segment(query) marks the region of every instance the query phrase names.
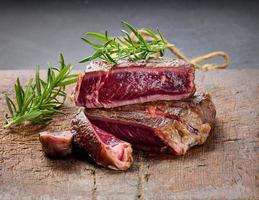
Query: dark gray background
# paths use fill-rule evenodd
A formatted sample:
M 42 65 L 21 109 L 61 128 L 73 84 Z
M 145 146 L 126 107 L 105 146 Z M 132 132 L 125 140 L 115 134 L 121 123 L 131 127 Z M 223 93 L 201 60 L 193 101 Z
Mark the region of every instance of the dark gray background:
M 92 52 L 89 46 L 79 39 L 85 32 L 90 31 L 104 32 L 107 29 L 113 36 L 118 34 L 121 27 L 120 20 L 124 19 L 138 27 L 148 27 L 155 28 L 158 26 L 167 39 L 173 43 L 185 53 L 188 57 L 193 57 L 213 51 L 221 50 L 229 53 L 231 60 L 231 68 L 245 68 L 249 67 L 254 68 L 259 67 L 257 60 L 259 53 L 259 4 L 255 1 L 194 1 L 188 0 L 166 1 L 159 0 L 155 1 L 101 1 L 87 0 L 65 1 L 7 1 L 1 1 L 0 10 L 0 69 L 33 68 L 37 63 L 45 67 L 47 63 L 57 63 L 59 52 L 63 52 L 66 60 L 74 65 L 76 69 L 81 69 L 85 66 L 77 62 Z

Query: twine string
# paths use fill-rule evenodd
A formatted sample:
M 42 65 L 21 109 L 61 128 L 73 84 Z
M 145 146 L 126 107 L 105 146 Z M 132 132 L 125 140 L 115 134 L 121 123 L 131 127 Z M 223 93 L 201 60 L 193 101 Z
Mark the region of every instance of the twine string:
M 207 53 L 209 54 L 202 55 L 192 59 L 190 59 L 183 53 L 173 44 L 172 44 L 167 41 L 166 40 L 167 46 L 167 47 L 170 51 L 173 54 L 178 58 L 183 60 L 194 65 L 196 69 L 204 70 L 219 69 L 224 69 L 228 67 L 229 63 L 229 55 L 226 53 L 222 51 L 218 51 Z M 149 33 L 143 29 L 138 29 L 139 33 L 148 41 L 152 41 L 152 37 L 151 37 L 150 33 Z M 203 62 L 214 59 L 219 58 L 223 58 L 223 63 L 220 64 L 206 63 L 203 64 Z M 136 36 L 132 33 L 131 32 L 130 36 L 133 41 L 138 42 L 138 40 Z M 157 37 L 159 37 L 158 34 Z

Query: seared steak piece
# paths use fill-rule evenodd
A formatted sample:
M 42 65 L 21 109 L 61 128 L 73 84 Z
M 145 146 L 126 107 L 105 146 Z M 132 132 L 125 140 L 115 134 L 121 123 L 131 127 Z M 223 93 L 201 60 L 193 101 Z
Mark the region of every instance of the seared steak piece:
M 193 95 L 195 91 L 194 78 L 194 67 L 191 65 L 179 59 L 164 59 L 153 59 L 143 62 L 123 62 L 113 66 L 112 70 L 101 70 L 89 72 L 80 75 L 73 96 L 76 105 L 91 108 L 108 108 L 139 103 L 149 102 L 159 100 L 179 100 L 187 98 Z M 94 62 L 95 69 L 99 64 L 100 68 L 105 68 L 105 61 Z
M 44 131 L 39 134 L 39 139 L 42 145 L 42 148 L 45 154 L 49 156 L 56 157 L 63 157 L 68 155 L 72 153 L 73 133 L 70 131 L 60 131 L 54 132 Z
M 72 131 L 76 132 L 74 140 L 76 144 L 77 144 L 82 148 L 87 151 L 90 157 L 98 164 L 112 169 L 119 170 L 124 170 L 128 169 L 131 165 L 133 161 L 131 144 L 123 141 L 117 138 L 113 135 L 101 129 L 96 126 L 91 124 L 83 112 L 81 111 L 76 115 L 72 121 Z
M 85 113 L 92 124 L 112 134 L 116 137 L 130 143 L 137 148 L 147 151 L 164 152 L 171 151 L 178 155 L 183 155 L 191 147 L 198 144 L 202 144 L 206 141 L 214 121 L 216 113 L 214 105 L 209 95 L 198 95 L 182 101 L 159 101 L 108 109 L 86 109 Z

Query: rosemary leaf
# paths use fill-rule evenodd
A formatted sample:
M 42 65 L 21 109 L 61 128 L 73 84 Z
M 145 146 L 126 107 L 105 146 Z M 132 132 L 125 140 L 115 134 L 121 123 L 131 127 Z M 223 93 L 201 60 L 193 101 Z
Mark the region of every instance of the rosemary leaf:
M 90 45 L 96 48 L 98 48 L 102 47 L 102 45 L 94 42 L 85 38 L 81 38 L 81 39 Z
M 105 31 L 105 34 L 102 34 L 94 32 L 90 32 L 86 33 L 82 39 L 87 43 L 93 47 L 95 51 L 92 55 L 87 57 L 80 61 L 80 63 L 91 61 L 98 58 L 106 60 L 109 64 L 115 64 L 122 60 L 128 59 L 133 61 L 138 60 L 144 59 L 144 60 L 152 57 L 158 53 L 162 53 L 167 48 L 168 44 L 159 31 L 157 35 L 156 33 L 150 29 L 145 29 L 152 39 L 152 41 L 146 41 L 138 29 L 137 29 L 126 21 L 122 21 L 122 24 L 131 32 L 135 35 L 138 41 L 133 41 L 128 31 L 123 29 L 121 31 L 124 35 L 124 37 L 114 37 L 116 38 L 109 37 L 107 31 Z M 91 40 L 94 39 L 95 41 Z M 98 42 L 97 44 L 96 39 Z
M 75 83 L 77 80 L 77 74 L 71 74 L 72 66 L 68 64 L 68 65 L 65 64 L 63 54 L 60 55 L 59 67 L 49 67 L 47 71 L 47 80 L 42 80 L 39 73 L 40 67 L 36 65 L 36 70 L 34 78 L 30 80 L 23 88 L 18 77 L 15 86 L 15 94 L 16 104 L 6 95 L 5 97 L 10 116 L 6 115 L 6 120 L 7 124 L 5 126 L 6 128 L 10 127 L 14 125 L 18 125 L 26 122 L 37 123 L 43 123 L 50 119 L 54 113 L 60 112 L 58 109 L 62 106 L 66 98 L 65 86 Z
M 103 34 L 92 32 L 87 32 L 86 35 L 101 41 L 105 42 L 110 39 L 108 36 L 109 35 Z

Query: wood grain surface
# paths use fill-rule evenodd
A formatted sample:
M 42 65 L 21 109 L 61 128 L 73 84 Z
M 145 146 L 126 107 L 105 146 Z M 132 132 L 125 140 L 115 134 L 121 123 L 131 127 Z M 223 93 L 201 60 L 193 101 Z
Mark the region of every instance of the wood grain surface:
M 56 115 L 49 125 L 44 127 L 34 126 L 17 127 L 10 130 L 3 129 L 4 121 L 3 116 L 7 109 L 2 94 L 13 94 L 12 87 L 17 76 L 21 77 L 23 83 L 33 75 L 33 71 L 0 71 L 0 90 L 1 94 L 0 101 L 0 116 L 0 199 L 66 199 L 121 200 L 144 199 L 152 200 L 191 199 L 259 199 L 259 70 L 247 69 L 249 70 L 224 70 L 205 72 L 198 72 L 196 76 L 196 82 L 199 91 L 206 91 L 211 93 L 217 109 L 217 116 L 216 125 L 206 143 L 202 146 L 192 148 L 185 156 L 180 157 L 169 155 L 159 155 L 134 152 L 134 163 L 131 169 L 125 172 L 114 171 L 97 166 L 85 156 L 71 156 L 62 160 L 50 159 L 44 156 L 38 138 L 38 132 L 45 130 L 64 130 L 70 127 L 70 121 L 73 115 L 77 110 L 69 100 L 65 104 L 64 110 L 67 115 Z

